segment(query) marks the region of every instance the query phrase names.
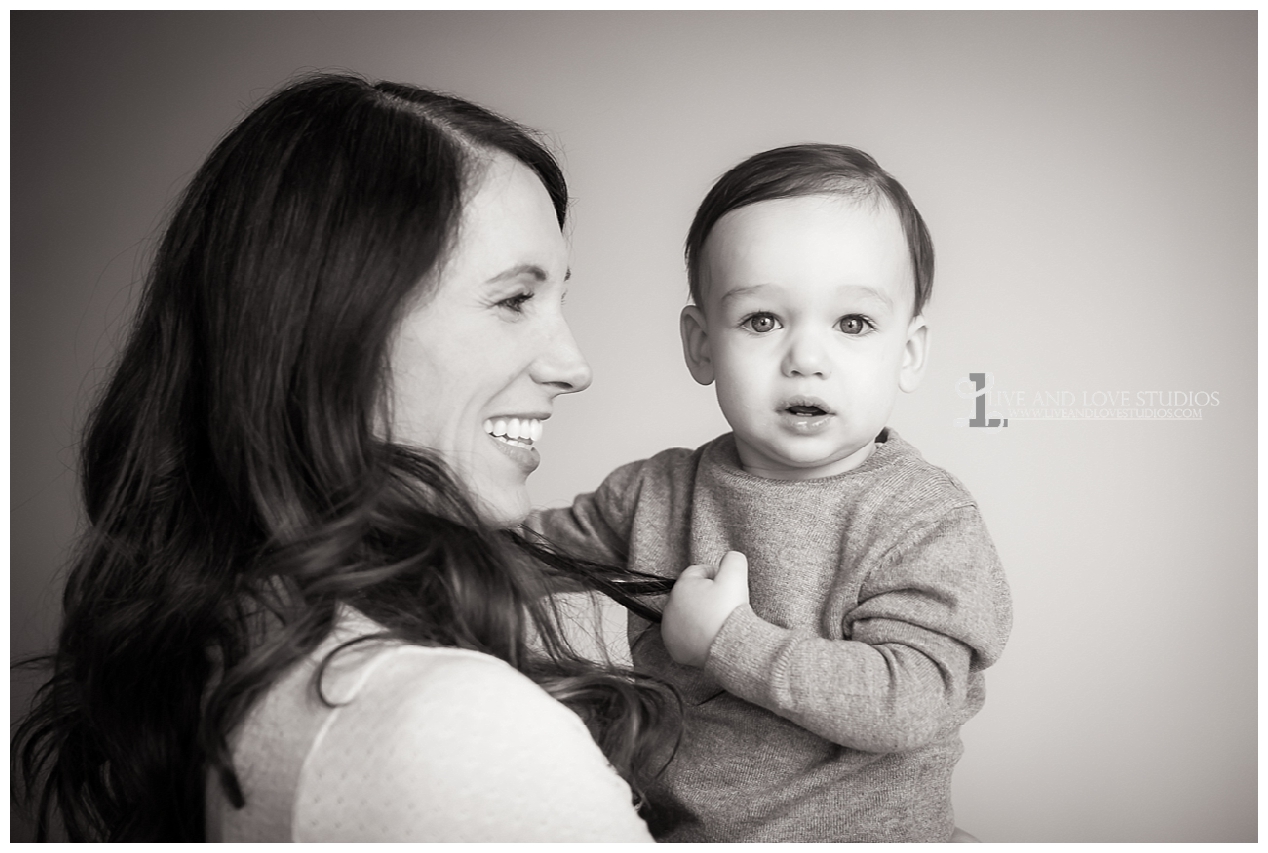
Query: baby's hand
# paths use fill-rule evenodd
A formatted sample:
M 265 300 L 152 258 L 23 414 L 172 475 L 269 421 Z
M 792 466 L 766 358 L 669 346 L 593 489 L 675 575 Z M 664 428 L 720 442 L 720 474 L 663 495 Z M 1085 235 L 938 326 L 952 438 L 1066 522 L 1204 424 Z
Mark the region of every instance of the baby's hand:
M 725 554 L 717 566 L 693 565 L 684 570 L 677 580 L 663 612 L 661 626 L 662 639 L 672 658 L 679 664 L 700 667 L 706 662 L 712 642 L 735 607 L 749 603 L 747 559 L 743 553 L 732 551 Z

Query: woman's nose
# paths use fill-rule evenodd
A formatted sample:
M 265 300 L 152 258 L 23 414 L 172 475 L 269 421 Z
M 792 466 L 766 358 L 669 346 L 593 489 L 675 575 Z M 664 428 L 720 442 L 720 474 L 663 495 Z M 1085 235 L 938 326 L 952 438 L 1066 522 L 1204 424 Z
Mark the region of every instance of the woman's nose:
M 561 321 L 550 336 L 544 353 L 534 365 L 533 377 L 538 383 L 556 387 L 559 393 L 575 393 L 586 389 L 592 382 L 592 370 L 581 352 L 567 323 Z
M 808 332 L 792 336 L 783 363 L 783 372 L 788 377 L 810 377 L 829 378 L 831 371 L 830 361 L 823 343 L 817 335 Z

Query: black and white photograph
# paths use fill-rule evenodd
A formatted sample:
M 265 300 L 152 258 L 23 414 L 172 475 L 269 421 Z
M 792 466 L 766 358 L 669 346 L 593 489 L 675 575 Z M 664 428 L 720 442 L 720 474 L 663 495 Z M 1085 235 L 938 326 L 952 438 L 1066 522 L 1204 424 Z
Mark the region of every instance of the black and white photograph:
M 1258 11 L 15 11 L 10 13 L 10 489 L 11 841 L 1248 843 L 1258 841 Z

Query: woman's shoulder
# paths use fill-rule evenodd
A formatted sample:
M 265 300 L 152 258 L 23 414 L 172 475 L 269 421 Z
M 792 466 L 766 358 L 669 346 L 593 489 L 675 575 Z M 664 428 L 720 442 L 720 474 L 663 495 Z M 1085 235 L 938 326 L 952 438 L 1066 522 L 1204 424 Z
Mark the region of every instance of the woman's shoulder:
M 383 629 L 357 611 L 346 610 L 335 631 L 313 658 L 325 658 L 325 668 L 320 680 L 320 694 L 345 725 L 383 726 L 411 722 L 420 715 L 442 715 L 474 720 L 508 711 L 513 706 L 518 712 L 561 713 L 581 726 L 579 718 L 550 697 L 543 689 L 501 659 L 482 652 L 445 646 L 423 646 L 373 638 Z M 502 696 L 514 702 L 487 704 L 489 696 Z
M 466 691 L 452 689 L 464 684 L 469 686 L 520 686 L 520 682 L 537 687 L 502 660 L 482 652 L 444 646 L 418 646 L 395 641 L 368 639 L 340 648 L 327 645 L 323 657 L 328 656 L 321 679 L 321 693 L 330 704 L 346 711 L 354 707 L 364 704 L 359 701 L 366 693 L 389 693 L 394 697 L 393 705 L 408 704 L 411 701 L 443 699 L 446 702 L 465 702 L 468 698 Z M 357 713 L 367 712 L 367 707 L 355 707 Z
M 338 703 L 313 745 L 299 777 L 293 827 L 295 840 L 487 841 L 648 840 L 645 826 L 632 808 L 629 788 L 608 764 L 579 717 L 507 663 L 486 654 L 460 649 L 396 644 L 367 649 L 335 675 L 328 698 Z
M 475 724 L 510 713 L 559 716 L 584 728 L 578 717 L 553 699 L 539 686 L 505 662 L 485 653 L 450 647 L 433 647 L 393 643 L 359 650 L 352 648 L 333 656 L 323 679 L 322 694 L 332 704 L 342 726 L 364 728 L 403 726 L 405 737 L 423 734 L 414 724 L 419 721 Z M 490 702 L 499 696 L 503 702 Z
M 270 689 L 235 737 L 234 758 L 248 801 L 241 811 L 227 805 L 214 778 L 208 778 L 208 838 L 229 841 L 340 840 L 348 841 L 651 840 L 632 806 L 629 788 L 607 762 L 578 716 L 506 662 L 487 654 L 458 648 L 417 646 L 373 638 L 383 629 L 353 610 L 342 615 L 334 632 L 317 650 Z

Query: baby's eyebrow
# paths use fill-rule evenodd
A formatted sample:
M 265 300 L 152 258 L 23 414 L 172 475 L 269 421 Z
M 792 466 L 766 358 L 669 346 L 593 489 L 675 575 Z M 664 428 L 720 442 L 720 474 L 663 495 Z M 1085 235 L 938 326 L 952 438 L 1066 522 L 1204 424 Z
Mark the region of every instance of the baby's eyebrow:
M 725 302 L 745 296 L 756 294 L 766 288 L 766 285 L 748 285 L 735 288 L 728 291 L 722 296 L 721 301 Z
M 839 296 L 856 298 L 873 299 L 892 309 L 894 305 L 893 300 L 887 292 L 865 285 L 848 285 L 840 288 L 837 292 Z M 724 303 L 747 296 L 759 295 L 765 290 L 770 289 L 768 285 L 758 284 L 737 287 L 726 292 L 720 300 Z
M 887 307 L 893 308 L 893 301 L 889 294 L 885 292 L 868 286 L 860 285 L 851 285 L 841 289 L 842 295 L 855 296 L 866 298 L 872 298 L 883 303 Z

